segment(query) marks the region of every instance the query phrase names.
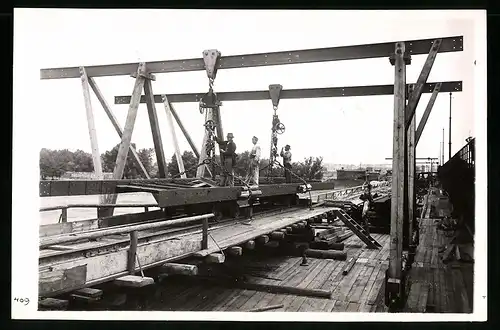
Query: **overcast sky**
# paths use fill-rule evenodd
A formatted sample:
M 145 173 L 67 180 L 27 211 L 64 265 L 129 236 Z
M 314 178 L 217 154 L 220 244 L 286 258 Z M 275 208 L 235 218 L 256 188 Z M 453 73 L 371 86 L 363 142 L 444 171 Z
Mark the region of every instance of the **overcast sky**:
M 203 50 L 217 48 L 222 56 L 440 37 L 464 35 L 464 52 L 438 54 L 428 82 L 463 80 L 463 92 L 453 94 L 452 154 L 463 146 L 467 137 L 475 134 L 474 97 L 475 61 L 480 50 L 474 37 L 475 24 L 485 24 L 472 12 L 418 12 L 403 14 L 387 12 L 280 11 L 125 10 L 22 10 L 15 14 L 15 120 L 24 119 L 32 125 L 27 137 L 36 136 L 32 143 L 37 153 L 42 148 L 91 150 L 80 79 L 40 80 L 40 68 L 110 64 L 143 61 L 154 61 L 200 57 Z M 295 161 L 307 156 L 323 156 L 328 163 L 384 163 L 386 157 L 392 157 L 393 115 L 393 96 L 368 96 L 363 97 L 281 100 L 278 113 L 287 130 L 279 139 L 279 147 L 290 143 Z M 394 84 L 394 70 L 387 58 L 225 70 L 218 71 L 215 92 L 254 90 L 266 90 L 269 84 L 282 84 L 284 89 L 389 84 Z M 234 133 L 238 153 L 251 148 L 251 136 L 259 136 L 264 156 L 269 153 L 272 102 L 267 101 L 224 102 L 221 112 L 224 131 Z M 417 149 L 417 157 L 438 157 L 444 127 L 447 159 L 449 100 L 449 93 L 441 93 L 438 97 Z M 158 74 L 152 88 L 155 94 L 207 92 L 208 86 L 206 73 L 202 71 L 180 73 Z M 114 96 L 131 94 L 135 79 L 126 76 L 100 78 L 96 81 L 123 127 L 128 105 L 114 105 Z M 98 100 L 92 96 L 100 154 L 110 149 L 120 141 Z M 181 119 L 200 149 L 202 141 L 204 116 L 200 114 L 196 103 L 174 104 Z M 141 104 L 132 139 L 138 148 L 154 147 L 145 104 Z M 163 104 L 156 104 L 165 152 L 169 160 L 174 151 Z M 415 83 L 427 55 L 412 57 L 412 63 L 407 69 L 407 83 Z M 422 115 L 431 94 L 423 94 L 417 109 L 417 121 Z M 190 150 L 186 140 L 176 125 L 181 151 Z

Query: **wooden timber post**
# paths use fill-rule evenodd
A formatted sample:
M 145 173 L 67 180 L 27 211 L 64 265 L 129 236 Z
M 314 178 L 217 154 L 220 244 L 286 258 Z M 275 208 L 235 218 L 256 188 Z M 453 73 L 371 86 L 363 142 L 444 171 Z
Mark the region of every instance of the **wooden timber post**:
M 386 276 L 386 300 L 387 304 L 391 304 L 393 299 L 397 299 L 401 296 L 402 288 L 402 247 L 404 212 L 406 202 L 404 189 L 405 185 L 405 158 L 406 150 L 405 108 L 406 74 L 405 51 L 405 46 L 404 42 L 397 42 L 395 48 L 395 53 L 390 57 L 391 64 L 395 66 L 394 101 L 394 119 L 393 126 L 394 128 L 393 149 L 391 209 L 390 250 L 389 266 Z
M 133 231 L 129 233 L 130 237 L 130 244 L 128 252 L 127 265 L 127 270 L 130 275 L 132 275 L 135 273 L 136 259 L 138 240 L 138 233 L 137 231 Z
M 224 140 L 224 135 L 222 123 L 221 118 L 220 107 L 216 107 L 218 108 L 215 108 L 213 113 L 213 117 L 215 120 L 217 135 L 219 139 Z
M 144 76 L 144 90 L 148 112 L 149 119 L 151 128 L 157 161 L 158 167 L 158 173 L 161 178 L 167 178 L 167 165 L 164 152 L 160 131 L 157 114 L 151 80 L 155 80 L 154 76 L 150 75 L 148 76 Z
M 89 85 L 89 80 L 86 71 L 84 67 L 79 67 L 81 80 L 86 111 L 87 122 L 91 145 L 92 153 L 92 158 L 94 170 L 95 175 L 97 180 L 102 180 L 103 178 L 102 164 L 99 150 L 93 112 L 91 101 Z M 101 204 L 107 202 L 103 195 L 100 199 Z
M 206 146 L 209 137 L 209 133 L 205 128 L 204 136 L 200 153 L 200 158 L 199 156 L 198 164 L 200 164 L 205 160 L 207 159 Z M 206 110 L 205 117 L 205 123 L 209 120 L 214 120 L 214 118 L 213 109 L 209 108 Z M 199 166 L 197 169 L 196 177 L 200 178 L 204 177 L 205 173 L 205 168 L 208 166 Z
M 415 155 L 415 139 L 416 117 L 414 113 L 410 122 L 410 126 L 407 132 L 407 198 L 408 198 L 407 202 L 408 208 L 407 206 L 408 237 L 408 242 L 410 250 L 411 251 L 413 244 L 412 240 L 414 228 L 415 218 L 415 167 L 416 162 Z
M 172 115 L 169 102 L 165 94 L 163 94 L 162 97 L 166 114 L 167 119 L 171 133 L 172 140 L 174 144 L 176 160 L 178 165 L 179 173 L 182 173 L 180 178 L 186 178 L 186 174 L 182 172 L 186 171 L 185 170 L 183 161 L 179 145 L 175 131 Z
M 208 237 L 209 223 L 208 218 L 204 218 L 202 221 L 202 238 L 201 247 L 204 251 L 204 249 L 208 249 Z

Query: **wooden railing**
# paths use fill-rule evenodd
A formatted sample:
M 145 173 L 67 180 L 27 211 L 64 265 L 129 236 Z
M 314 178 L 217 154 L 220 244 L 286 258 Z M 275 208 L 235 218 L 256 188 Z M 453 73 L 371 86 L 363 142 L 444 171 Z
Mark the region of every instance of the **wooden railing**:
M 40 208 L 40 212 L 44 212 L 57 210 L 61 210 L 61 214 L 58 222 L 61 223 L 67 222 L 68 216 L 68 212 L 67 214 L 68 209 L 73 208 L 96 208 L 96 209 L 109 207 L 118 208 L 144 208 L 145 212 L 148 212 L 150 207 L 159 207 L 158 204 L 146 204 L 141 204 L 74 204 L 43 207 Z

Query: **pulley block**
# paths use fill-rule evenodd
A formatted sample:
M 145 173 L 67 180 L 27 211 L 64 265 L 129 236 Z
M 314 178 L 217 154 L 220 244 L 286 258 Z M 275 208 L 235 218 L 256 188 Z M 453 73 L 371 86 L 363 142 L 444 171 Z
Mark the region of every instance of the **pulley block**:
M 215 122 L 212 120 L 207 120 L 204 125 L 207 131 L 214 131 L 216 127 Z
M 280 122 L 281 123 L 279 123 L 275 126 L 275 130 L 277 134 L 283 134 L 285 131 L 285 126 L 284 124 Z
M 271 84 L 273 85 L 269 85 L 269 93 L 272 101 L 273 107 L 276 109 L 278 107 L 280 99 L 280 94 L 282 90 L 282 85 L 278 84 Z
M 216 92 L 210 91 L 208 93 L 203 96 L 200 100 L 199 106 L 200 110 L 200 113 L 203 113 L 204 109 L 214 109 L 221 106 L 223 104 L 218 100 Z
M 215 49 L 211 49 L 209 50 L 204 50 L 203 53 L 203 58 L 208 79 L 212 79 L 212 80 L 216 78 L 217 70 L 218 63 L 221 56 L 221 52 Z

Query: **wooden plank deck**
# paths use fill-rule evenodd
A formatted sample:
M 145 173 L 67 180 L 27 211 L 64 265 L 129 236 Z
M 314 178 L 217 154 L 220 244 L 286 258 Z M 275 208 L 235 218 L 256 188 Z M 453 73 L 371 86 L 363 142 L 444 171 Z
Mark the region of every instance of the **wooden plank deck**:
M 408 276 L 409 285 L 421 283 L 419 287 L 424 288 L 419 292 L 414 292 L 410 300 L 416 300 L 426 296 L 427 302 L 425 308 L 425 312 L 446 313 L 472 313 L 473 309 L 473 264 L 454 261 L 443 264 L 440 250 L 452 240 L 453 233 L 438 229 L 438 219 L 432 218 L 433 214 L 445 216 L 449 215 L 449 205 L 438 189 L 432 189 L 432 194 L 428 195 L 427 202 L 427 211 L 423 218 L 419 220 L 420 240 L 417 248 L 414 262 Z
M 472 313 L 472 282 L 473 264 L 468 264 L 455 262 L 451 262 L 447 264 L 443 263 L 439 251 L 452 237 L 446 237 L 444 232 L 437 229 L 436 219 L 420 219 L 420 243 L 416 250 L 415 261 L 409 273 L 409 284 L 421 282 L 425 287 L 429 286 L 429 291 L 427 301 L 427 312 L 444 313 Z
M 386 311 L 381 304 L 381 293 L 385 271 L 388 267 L 389 247 L 389 235 L 373 233 L 373 237 L 381 243 L 383 247 L 378 250 L 368 250 L 358 237 L 352 236 L 344 242 L 348 258 L 361 252 L 360 257 L 350 272 L 346 276 L 341 274 L 342 267 L 346 261 L 308 258 L 308 266 L 300 266 L 301 258 L 297 257 L 258 257 L 260 263 L 275 266 L 273 271 L 261 272 L 270 278 L 252 277 L 251 282 L 284 286 L 295 286 L 303 288 L 331 290 L 334 294 L 331 299 L 317 298 L 230 288 L 204 284 L 199 286 L 191 281 L 176 280 L 159 284 L 155 294 L 163 299 L 151 299 L 148 305 L 148 310 L 193 311 L 244 311 L 256 308 L 279 304 L 284 304 L 283 308 L 269 311 L 273 312 L 373 312 Z
M 201 257 L 235 245 L 241 244 L 257 237 L 285 227 L 293 224 L 327 212 L 336 209 L 333 207 L 319 207 L 312 210 L 306 209 L 291 213 L 276 214 L 269 216 L 257 217 L 248 224 L 238 221 L 231 225 L 209 231 L 208 248 L 197 253 L 194 255 Z M 182 237 L 191 239 L 200 234 L 189 234 Z

